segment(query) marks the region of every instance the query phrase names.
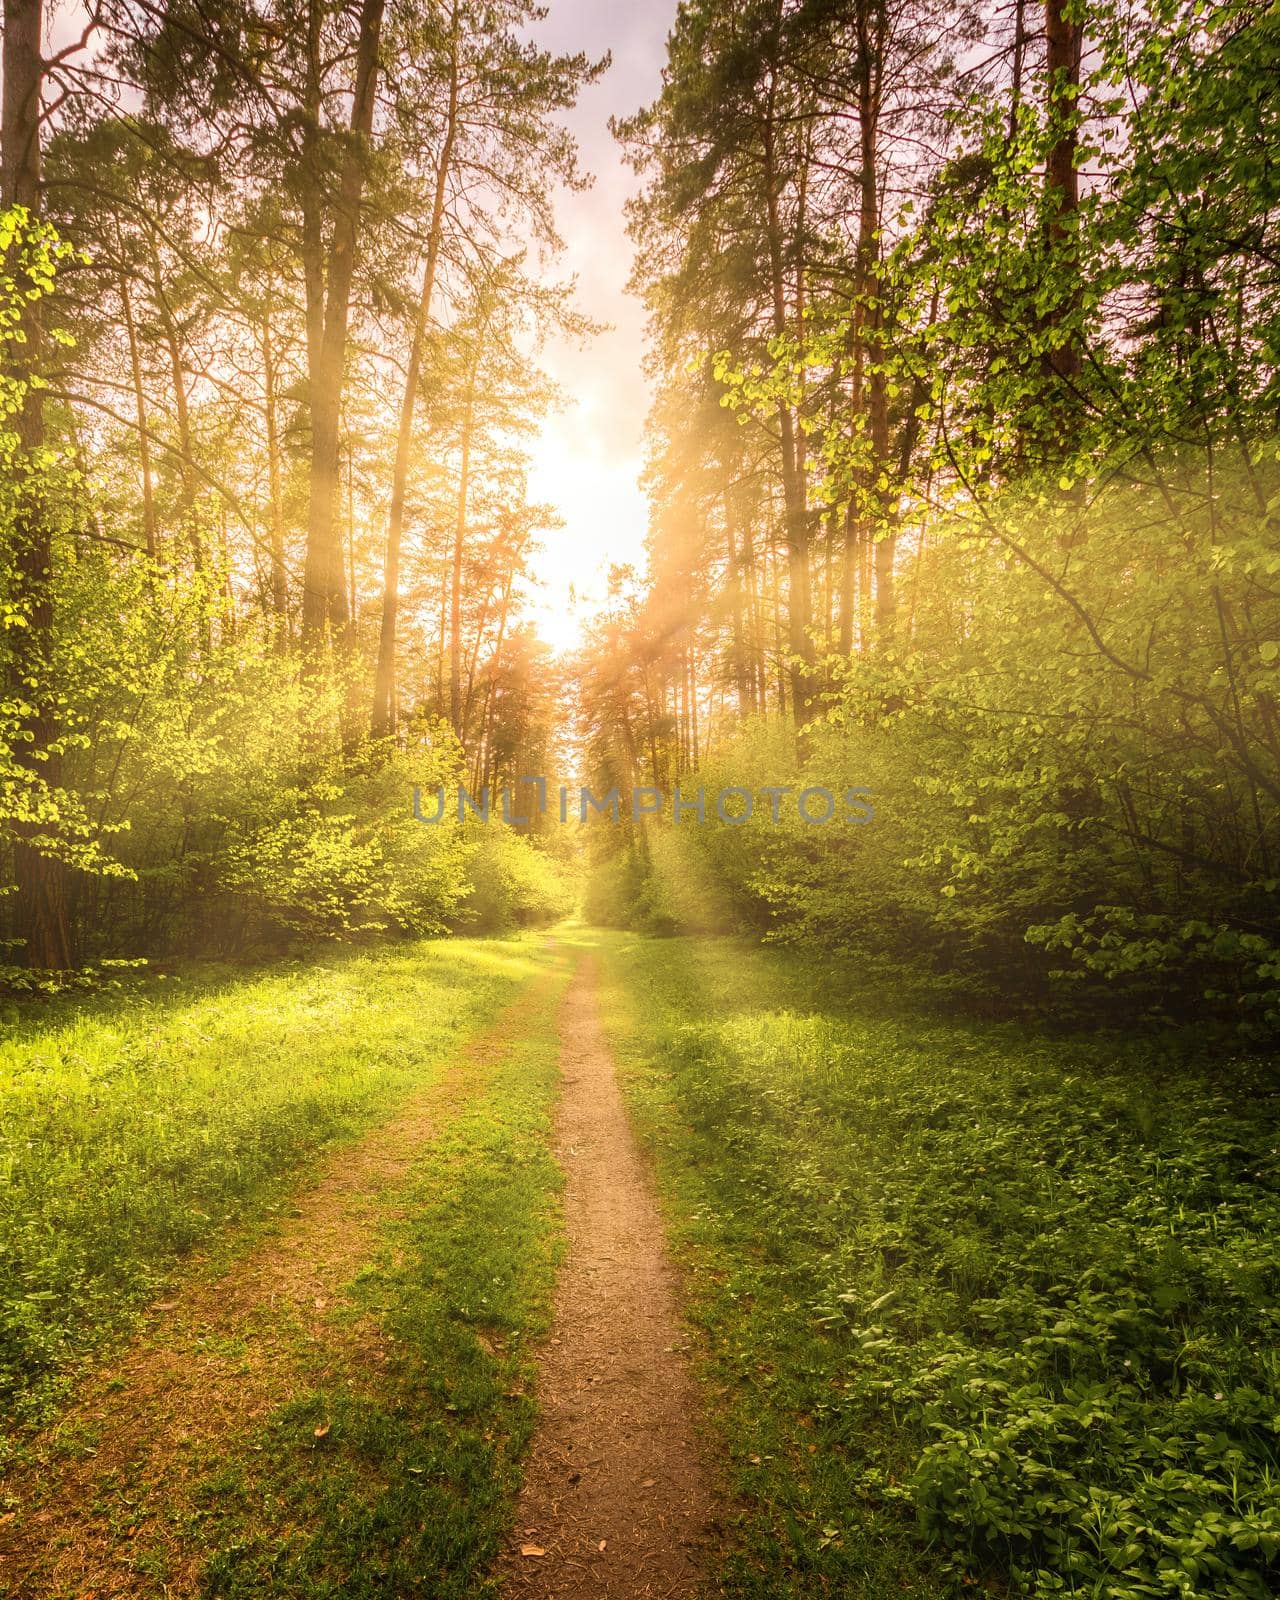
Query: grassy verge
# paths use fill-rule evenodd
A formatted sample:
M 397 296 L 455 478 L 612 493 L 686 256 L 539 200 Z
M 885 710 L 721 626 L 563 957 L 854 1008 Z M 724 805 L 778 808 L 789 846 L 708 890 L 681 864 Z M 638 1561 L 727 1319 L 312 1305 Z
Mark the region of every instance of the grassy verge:
M 466 1096 L 403 1187 L 386 1197 L 383 1250 L 347 1288 L 345 1316 L 359 1337 L 347 1344 L 348 1360 L 270 1417 L 258 1436 L 207 1468 L 200 1542 L 210 1552 L 201 1592 L 227 1600 L 263 1595 L 362 1598 L 425 1594 L 449 1600 L 490 1592 L 486 1574 L 510 1525 L 520 1458 L 533 1425 L 533 1348 L 546 1331 L 558 1248 L 560 1173 L 549 1151 L 550 1120 L 559 1070 L 555 1012 L 571 971 L 571 950 L 562 939 L 549 983 L 520 1034 L 470 1070 Z
M 1275 1085 L 1255 1063 L 1232 1063 L 1230 1075 L 1163 1063 L 1148 1048 L 1044 1040 L 1015 1029 L 816 1007 L 801 976 L 779 961 L 731 942 L 614 938 L 608 938 L 606 1016 L 657 1165 L 706 1339 L 708 1375 L 742 1512 L 724 1583 L 731 1597 L 946 1595 L 975 1585 L 1022 1594 L 1263 1600 L 1280 1581 L 1279 1171 Z
M 452 941 L 274 968 L 256 975 L 145 983 L 124 995 L 29 1011 L 0 1034 L 0 1413 L 29 1424 L 58 1398 L 73 1358 L 119 1333 L 193 1245 L 215 1241 L 228 1224 L 269 1212 L 287 1180 L 322 1145 L 356 1134 L 415 1089 L 434 1082 L 464 1041 L 483 1027 L 538 969 L 534 940 Z

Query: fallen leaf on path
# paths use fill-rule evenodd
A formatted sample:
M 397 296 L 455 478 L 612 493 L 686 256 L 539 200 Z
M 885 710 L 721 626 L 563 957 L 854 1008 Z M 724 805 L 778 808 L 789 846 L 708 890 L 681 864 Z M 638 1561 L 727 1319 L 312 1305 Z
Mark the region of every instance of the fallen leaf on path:
M 545 1556 L 546 1552 L 544 1548 L 530 1544 L 525 1544 L 520 1547 L 520 1553 L 522 1557 L 541 1557 Z
M 641 1487 L 646 1489 L 654 1487 L 657 1481 L 653 1478 L 648 1478 L 642 1481 Z

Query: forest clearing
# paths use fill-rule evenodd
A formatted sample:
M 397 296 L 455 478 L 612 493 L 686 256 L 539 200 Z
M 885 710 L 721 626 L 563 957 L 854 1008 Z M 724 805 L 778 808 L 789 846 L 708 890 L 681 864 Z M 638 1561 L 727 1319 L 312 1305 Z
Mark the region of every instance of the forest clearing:
M 0 1598 L 48 1600 L 1269 1600 L 1280 1588 L 1280 17 L 1270 0 L 3 0 L 0 142 Z

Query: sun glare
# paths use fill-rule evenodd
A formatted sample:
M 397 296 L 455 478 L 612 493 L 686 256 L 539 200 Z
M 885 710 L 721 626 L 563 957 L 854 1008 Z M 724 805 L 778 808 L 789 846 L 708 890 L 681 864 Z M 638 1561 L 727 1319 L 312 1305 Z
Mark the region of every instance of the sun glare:
M 564 523 L 544 535 L 543 548 L 534 561 L 530 608 L 540 637 L 559 654 L 572 650 L 580 640 L 583 623 L 606 602 L 609 566 L 621 564 L 643 565 L 648 510 L 638 481 L 641 459 L 629 449 L 610 451 L 608 440 L 592 426 L 588 408 L 579 403 L 550 419 L 533 450 L 529 484 L 530 499 L 550 504 Z

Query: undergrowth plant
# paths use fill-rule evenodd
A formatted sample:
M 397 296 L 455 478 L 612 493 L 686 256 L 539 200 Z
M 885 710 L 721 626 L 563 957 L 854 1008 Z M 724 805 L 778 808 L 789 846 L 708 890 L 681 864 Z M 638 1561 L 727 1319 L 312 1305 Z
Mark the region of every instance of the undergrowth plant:
M 614 954 L 633 1093 L 654 1143 L 692 1269 L 695 1312 L 707 1327 L 710 1370 L 748 1513 L 728 1589 L 734 1595 L 882 1594 L 892 1571 L 909 1588 L 925 1541 L 949 1555 L 956 1580 L 992 1579 L 1025 1596 L 1266 1600 L 1280 1580 L 1280 1104 L 1265 1062 L 1238 1060 L 1220 1073 L 1143 1042 L 1058 1042 L 987 1024 L 943 1023 L 862 1004 L 817 1008 L 804 980 L 737 944 L 623 943 Z

